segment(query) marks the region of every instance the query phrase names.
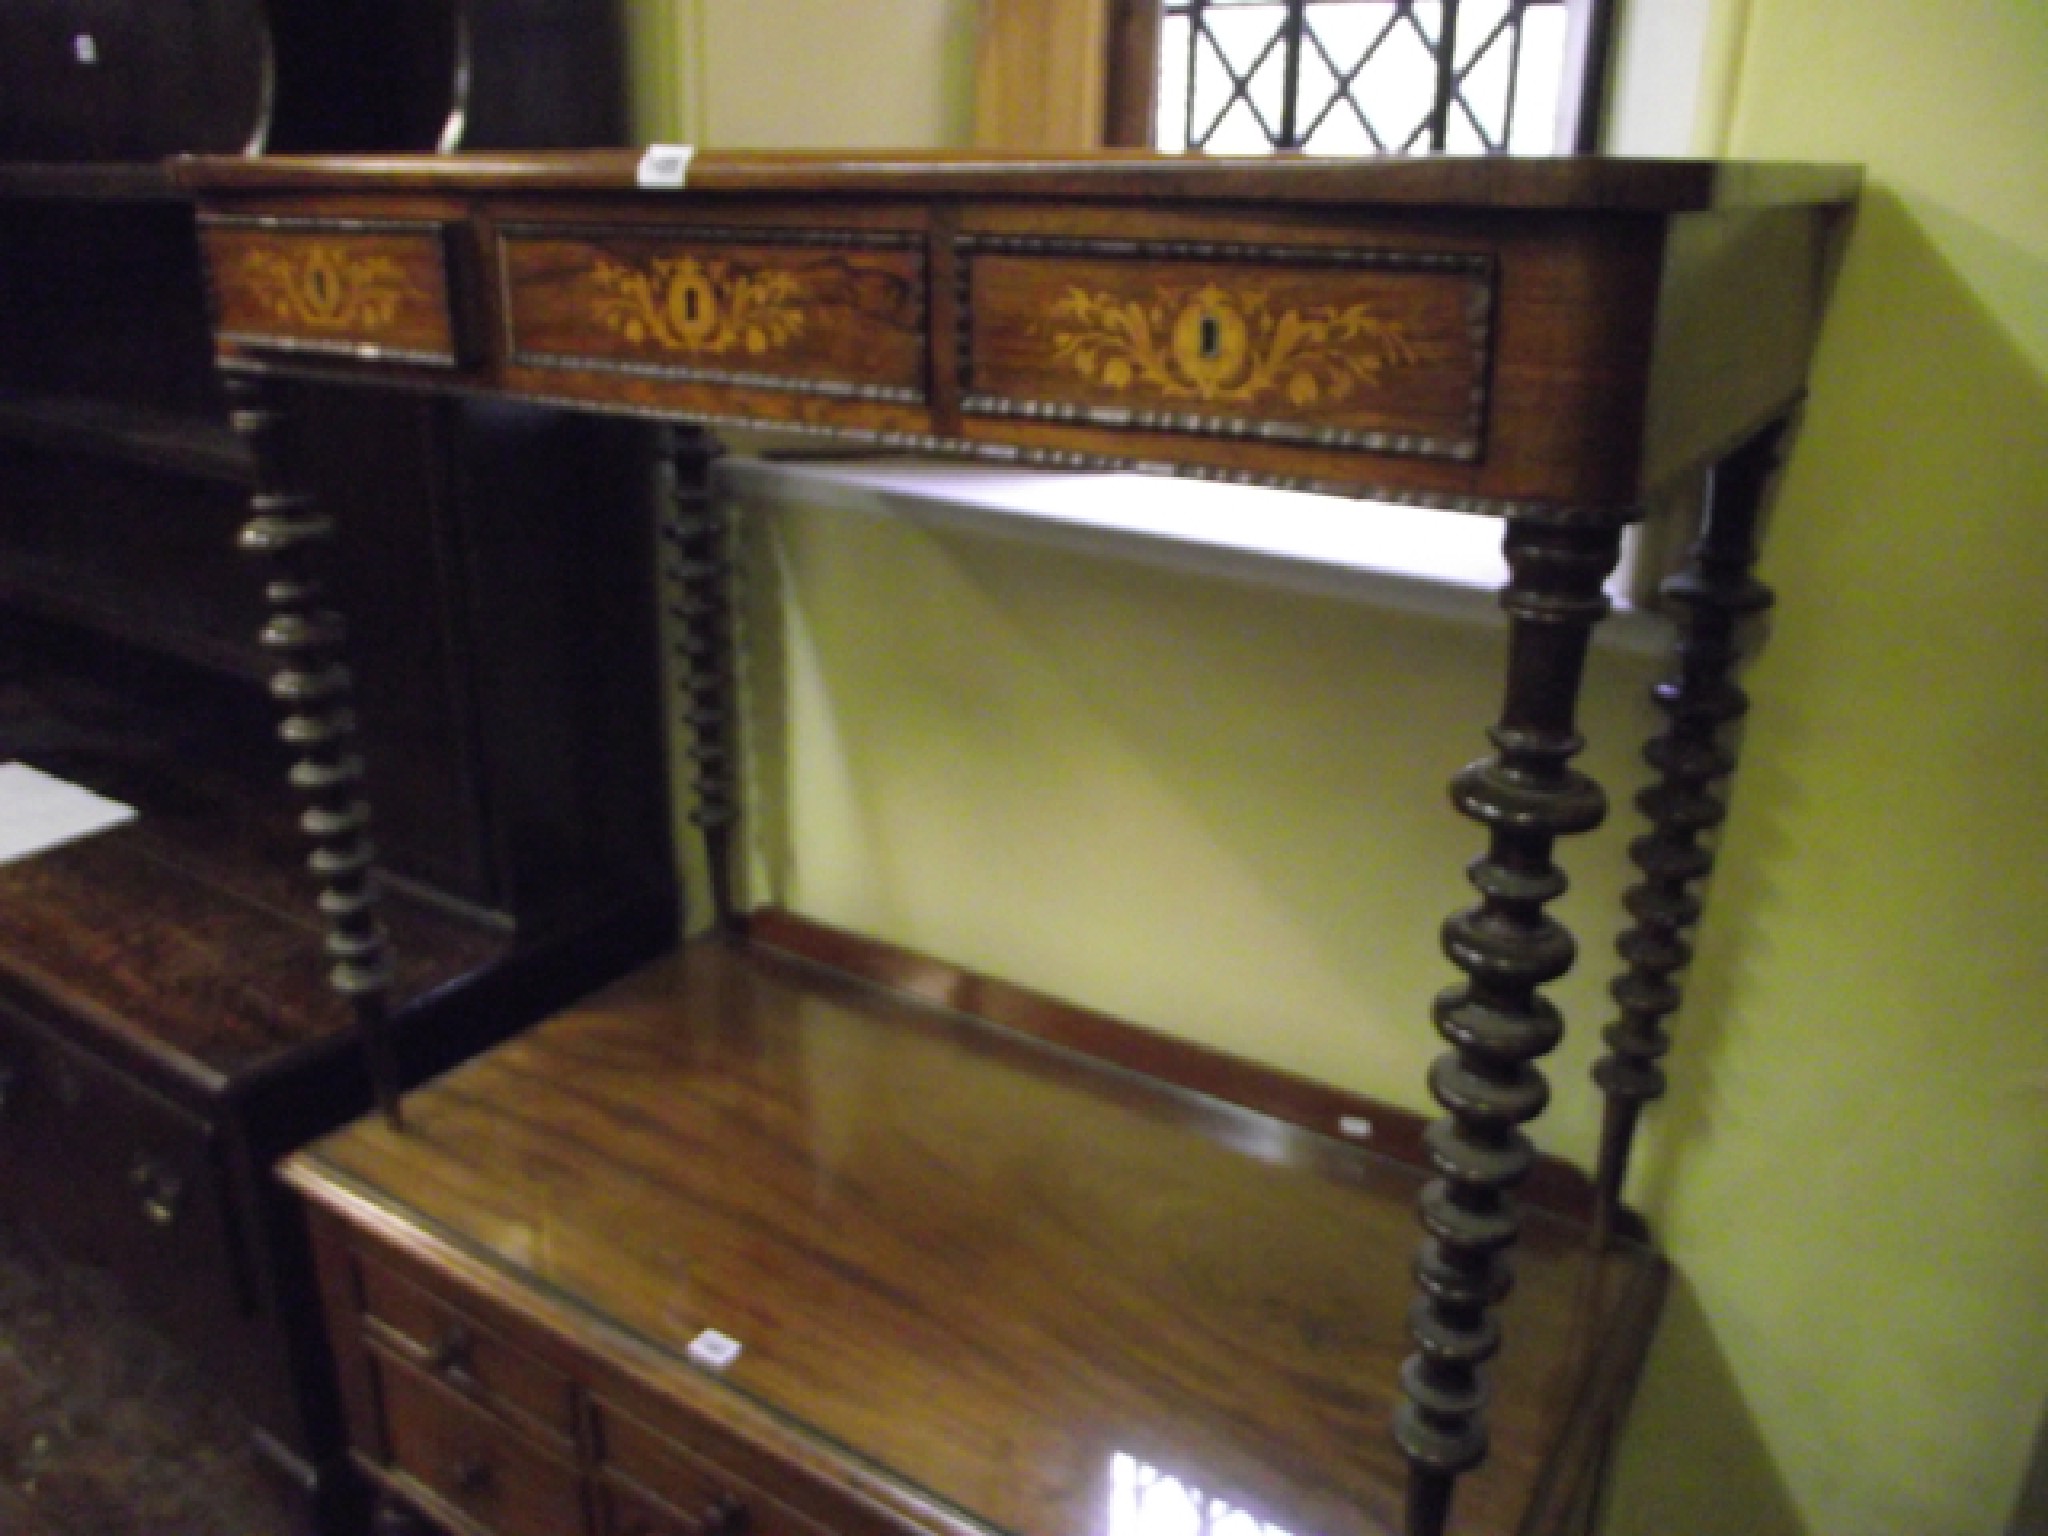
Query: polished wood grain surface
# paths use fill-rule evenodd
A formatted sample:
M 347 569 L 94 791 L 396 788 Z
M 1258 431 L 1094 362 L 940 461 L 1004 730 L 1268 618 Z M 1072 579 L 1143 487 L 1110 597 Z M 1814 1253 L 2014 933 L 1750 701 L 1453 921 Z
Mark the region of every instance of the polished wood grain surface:
M 284 790 L 261 788 L 271 749 L 231 712 L 208 711 L 196 690 L 163 717 L 159 734 L 95 684 L 52 676 L 0 689 L 0 758 L 16 757 L 139 809 L 132 823 L 0 868 L 0 986 L 37 1005 L 92 1020 L 101 1033 L 168 1072 L 209 1090 L 284 1053 L 342 1035 L 348 1011 L 326 986 L 327 959 Z M 403 898 L 391 903 L 393 923 L 405 944 L 400 993 L 416 998 L 503 957 L 508 941 L 501 933 Z M 239 741 L 252 753 L 246 774 L 223 767 L 227 746 Z
M 747 915 L 746 932 L 760 946 L 836 970 L 950 1011 L 963 1013 L 1125 1070 L 1319 1133 L 1370 1146 L 1377 1155 L 1427 1169 L 1426 1117 L 1350 1091 L 1090 1009 L 920 953 L 826 924 L 787 909 L 761 906 Z M 1594 1186 L 1584 1172 L 1559 1158 L 1541 1156 L 1517 1197 L 1573 1221 L 1589 1222 L 1594 1214 Z M 1622 1208 L 1613 1214 L 1623 1235 L 1639 1239 L 1648 1235 L 1636 1213 Z
M 1386 1433 L 1409 1301 L 1417 1170 L 1243 1109 L 1143 1079 L 812 965 L 734 943 L 706 941 L 647 969 L 413 1095 L 404 1134 L 366 1122 L 327 1139 L 293 1161 L 288 1177 L 317 1203 L 388 1236 L 403 1228 L 413 1261 L 480 1273 L 500 1304 L 546 1324 L 529 1346 L 640 1360 L 629 1412 L 673 1394 L 777 1421 L 819 1455 L 1007 1532 L 1126 1535 L 1163 1476 L 1300 1536 L 1396 1530 L 1403 1466 Z M 1532 1212 L 1516 1262 L 1491 1459 L 1460 1497 L 1467 1530 L 1514 1531 L 1549 1494 L 1545 1463 L 1579 1399 L 1647 1330 L 1662 1270 L 1634 1248 L 1591 1257 L 1577 1226 Z M 731 1334 L 745 1350 L 717 1382 L 684 1361 L 683 1349 L 705 1327 Z
M 700 153 L 690 162 L 686 184 L 695 189 L 836 192 L 1002 191 L 1064 200 L 1164 196 L 1230 200 L 1451 205 L 1495 209 L 1590 209 L 1677 212 L 1847 200 L 1855 194 L 1858 171 L 1838 165 L 1628 159 L 1604 156 L 1545 159 L 1495 157 L 1253 158 L 1160 155 L 1144 150 L 1061 157 L 983 152 L 875 152 L 854 156 L 831 152 L 729 150 Z M 180 184 L 201 189 L 322 189 L 353 184 L 408 189 L 614 191 L 635 186 L 638 152 L 617 150 L 519 155 L 191 158 L 176 162 Z

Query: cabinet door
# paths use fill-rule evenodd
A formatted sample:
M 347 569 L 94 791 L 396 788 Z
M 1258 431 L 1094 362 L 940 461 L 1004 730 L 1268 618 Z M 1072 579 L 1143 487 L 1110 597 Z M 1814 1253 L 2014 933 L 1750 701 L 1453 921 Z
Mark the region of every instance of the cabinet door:
M 214 1128 L 70 1044 L 7 1002 L 0 1000 L 0 1077 L 5 1084 L 0 1120 L 0 1209 L 47 1232 L 64 1251 L 113 1270 L 133 1300 L 202 1354 L 236 1330 L 255 1306 L 250 1278 L 235 1244 Z

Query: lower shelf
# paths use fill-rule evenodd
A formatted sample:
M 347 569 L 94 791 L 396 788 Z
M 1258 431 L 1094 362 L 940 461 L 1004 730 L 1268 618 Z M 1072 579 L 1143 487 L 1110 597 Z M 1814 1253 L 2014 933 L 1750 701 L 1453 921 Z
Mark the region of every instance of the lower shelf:
M 1180 1509 L 1194 1532 L 1354 1536 L 1398 1531 L 1405 1470 L 1388 1433 L 1411 1296 L 1420 1169 L 1252 1111 L 1149 1079 L 753 943 L 699 941 L 411 1095 L 405 1131 L 362 1121 L 292 1159 L 286 1176 L 315 1205 L 325 1291 L 358 1455 L 405 1495 L 469 1529 L 516 1533 L 487 1493 L 515 1473 L 588 1479 L 591 1505 L 639 1497 L 664 1468 L 699 1469 L 686 1491 L 769 1502 L 792 1529 L 1140 1534 Z M 1528 1211 L 1497 1371 L 1491 1460 L 1460 1487 L 1455 1530 L 1490 1533 L 1563 1531 L 1588 1494 L 1653 1327 L 1665 1277 L 1661 1259 L 1632 1245 L 1596 1255 L 1572 1221 Z M 707 1329 L 741 1346 L 724 1367 L 699 1360 Z M 439 1427 L 459 1422 L 464 1454 L 450 1461 Z

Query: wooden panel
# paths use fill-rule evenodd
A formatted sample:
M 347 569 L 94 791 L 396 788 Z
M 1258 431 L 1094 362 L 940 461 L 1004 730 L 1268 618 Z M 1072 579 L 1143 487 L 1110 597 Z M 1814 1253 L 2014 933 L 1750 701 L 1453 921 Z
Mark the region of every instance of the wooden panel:
M 574 1434 L 574 1400 L 567 1377 L 526 1355 L 452 1305 L 365 1259 L 359 1268 L 364 1314 L 389 1330 L 389 1342 L 448 1387 L 498 1412 L 509 1413 L 566 1444 Z
M 500 254 L 509 350 L 515 365 L 620 372 L 913 404 L 925 398 L 926 351 L 923 258 L 918 236 L 884 231 L 800 231 L 720 229 L 579 231 L 513 225 L 502 232 Z
M 1481 451 L 1495 290 L 1491 257 L 1478 254 L 980 235 L 961 237 L 961 379 L 966 412 L 1470 460 Z
M 506 1433 L 496 1420 L 388 1355 L 372 1352 L 385 1413 L 392 1466 L 471 1519 L 502 1536 L 570 1536 L 587 1528 L 581 1486 L 575 1468 Z
M 250 346 L 452 366 L 459 360 L 449 278 L 450 227 L 438 222 L 388 220 L 202 217 L 199 233 L 215 303 L 218 335 Z

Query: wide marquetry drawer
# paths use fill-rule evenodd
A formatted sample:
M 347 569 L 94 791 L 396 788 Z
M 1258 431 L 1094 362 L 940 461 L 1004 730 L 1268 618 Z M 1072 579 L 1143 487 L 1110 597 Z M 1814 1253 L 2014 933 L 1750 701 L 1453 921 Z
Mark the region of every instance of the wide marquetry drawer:
M 1427 456 L 1462 461 L 1481 456 L 1497 285 L 1493 256 L 1480 252 L 1399 248 L 1260 245 L 1214 241 L 1144 241 L 974 233 L 955 240 L 960 286 L 958 354 L 962 413 Z
M 507 226 L 499 230 L 498 263 L 508 358 L 515 367 L 629 374 L 828 396 L 920 404 L 926 397 L 928 346 L 924 238 L 917 232 L 852 229 Z

